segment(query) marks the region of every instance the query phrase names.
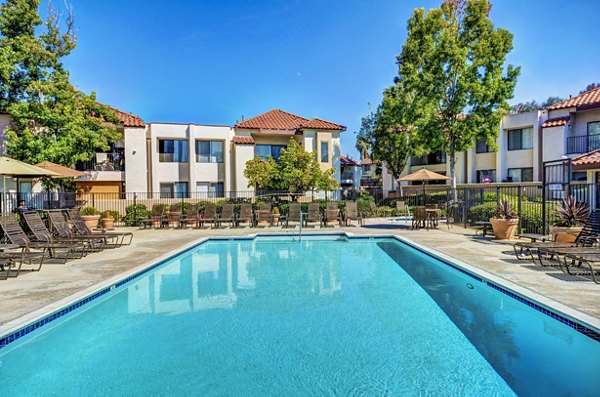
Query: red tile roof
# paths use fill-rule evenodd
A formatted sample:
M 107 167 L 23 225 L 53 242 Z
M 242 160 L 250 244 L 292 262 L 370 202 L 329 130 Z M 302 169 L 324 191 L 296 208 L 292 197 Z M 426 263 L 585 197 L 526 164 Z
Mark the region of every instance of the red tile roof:
M 566 125 L 570 119 L 570 116 L 565 116 L 563 117 L 559 117 L 546 120 L 541 126 L 543 128 L 562 126 Z
M 344 156 L 340 156 L 340 161 L 341 165 L 348 166 L 356 166 L 354 167 L 360 166 L 360 164 L 354 160 L 348 157 Z
M 116 115 L 120 120 L 123 123 L 124 127 L 145 127 L 145 122 L 139 116 L 131 114 L 132 113 L 126 113 L 116 109 L 112 109 L 115 111 Z
M 554 110 L 559 109 L 570 108 L 574 107 L 578 110 L 582 110 L 592 108 L 600 107 L 600 87 L 597 87 L 579 95 L 558 103 L 549 107 L 548 106 L 548 110 Z
M 278 109 L 272 110 L 254 117 L 235 124 L 235 128 L 254 129 L 287 130 L 298 130 L 306 128 L 317 129 L 338 130 L 343 131 L 347 128 L 345 126 L 314 118 L 310 120 Z
M 235 144 L 239 144 L 254 145 L 255 143 L 255 141 L 253 137 L 243 136 L 235 136 L 232 138 L 232 142 Z
M 573 159 L 572 164 L 575 169 L 581 169 L 600 168 L 600 149 L 598 149 L 585 154 Z

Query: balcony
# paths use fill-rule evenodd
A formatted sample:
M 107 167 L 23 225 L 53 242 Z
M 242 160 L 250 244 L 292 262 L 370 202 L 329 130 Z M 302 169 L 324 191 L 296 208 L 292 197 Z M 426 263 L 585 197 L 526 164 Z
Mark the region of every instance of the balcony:
M 76 164 L 75 168 L 80 171 L 125 171 L 125 158 L 123 149 L 110 153 L 96 153 L 95 157 L 88 161 L 81 161 Z
M 600 134 L 595 134 L 593 135 L 586 135 L 571 137 L 567 137 L 567 145 L 566 154 L 578 154 L 587 153 L 596 149 L 600 149 Z
M 354 183 L 354 173 L 345 173 L 345 172 L 341 174 L 341 184 L 344 185 L 353 185 Z

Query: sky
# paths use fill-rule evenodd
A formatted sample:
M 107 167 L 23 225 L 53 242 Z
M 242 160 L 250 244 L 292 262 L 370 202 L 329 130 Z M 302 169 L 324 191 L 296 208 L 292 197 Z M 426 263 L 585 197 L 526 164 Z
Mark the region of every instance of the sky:
M 396 59 L 406 38 L 406 23 L 415 8 L 437 8 L 441 1 L 409 0 L 301 0 L 281 1 L 175 0 L 167 1 L 145 0 L 71 0 L 78 39 L 77 48 L 64 60 L 73 83 L 86 93 L 95 92 L 99 101 L 124 111 L 139 115 L 147 122 L 166 122 L 232 125 L 243 116 L 249 118 L 276 108 L 308 118 L 316 117 L 344 125 L 348 128 L 342 135 L 342 154 L 356 158 L 355 133 L 360 127 L 360 119 L 381 101 L 382 90 L 392 84 L 397 71 Z M 522 68 L 511 104 L 535 99 L 541 102 L 550 96 L 566 97 L 578 94 L 587 84 L 600 81 L 600 47 L 597 37 L 600 0 L 494 0 L 490 16 L 496 27 L 507 29 L 514 35 L 514 48 L 506 61 Z M 60 1 L 52 4 L 64 8 Z

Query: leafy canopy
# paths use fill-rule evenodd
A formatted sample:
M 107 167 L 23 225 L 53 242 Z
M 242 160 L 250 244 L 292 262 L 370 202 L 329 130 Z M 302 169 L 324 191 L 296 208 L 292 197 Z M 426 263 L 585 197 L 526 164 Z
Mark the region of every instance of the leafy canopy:
M 12 123 L 7 130 L 7 151 L 10 156 L 32 163 L 48 160 L 69 167 L 78 161 L 91 159 L 96 151 L 104 151 L 121 136 L 112 123 L 118 122 L 112 110 L 96 102 L 94 93 L 87 95 L 75 88 L 69 81 L 69 73 L 65 69 L 61 60 L 76 47 L 72 12 L 65 19 L 66 30 L 61 32 L 60 13 L 50 7 L 47 20 L 43 22 L 38 13 L 39 0 L 6 0 L 0 7 L 0 113 L 9 114 Z
M 408 35 L 401 54 L 397 57 L 399 68 L 396 84 L 405 95 L 410 95 L 412 99 L 407 110 L 410 114 L 408 118 L 419 146 L 426 152 L 443 151 L 449 155 L 452 182 L 455 187 L 455 169 L 456 153 L 474 146 L 475 140 L 487 139 L 491 143 L 497 135 L 501 119 L 509 109 L 508 101 L 512 96 L 520 68 L 509 65 L 504 69 L 505 57 L 512 48 L 512 36 L 507 30 L 495 28 L 488 17 L 490 6 L 488 0 L 446 0 L 440 8 L 428 10 L 416 9 L 408 22 Z
M 290 192 L 299 192 L 311 190 L 331 190 L 337 188 L 340 184 L 333 178 L 334 168 L 322 171 L 315 152 L 306 152 L 303 148 L 295 139 L 291 138 L 286 148 L 282 149 L 278 164 L 270 155 L 264 161 L 258 156 L 247 162 L 244 171 L 244 175 L 248 180 L 248 187 L 256 187 L 271 190 L 286 190 Z

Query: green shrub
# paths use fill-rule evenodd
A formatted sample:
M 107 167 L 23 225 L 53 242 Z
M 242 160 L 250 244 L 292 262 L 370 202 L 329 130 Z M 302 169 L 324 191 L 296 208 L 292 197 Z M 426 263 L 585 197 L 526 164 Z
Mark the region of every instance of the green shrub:
M 111 210 L 107 210 L 102 213 L 102 218 L 111 218 L 115 221 L 117 222 L 121 221 L 121 216 L 119 212 L 120 211 Z
M 89 206 L 85 207 L 84 207 L 80 210 L 80 214 L 84 216 L 99 215 L 100 215 L 100 213 L 96 208 Z
M 135 226 L 136 219 L 146 218 L 149 216 L 147 207 L 143 204 L 137 204 L 133 205 L 126 206 L 126 214 L 123 220 L 127 226 Z
M 497 204 L 494 200 L 494 202 L 489 202 L 482 204 L 471 206 L 468 213 L 468 216 L 471 222 L 484 221 L 489 221 L 489 219 L 495 216 L 497 209 Z

